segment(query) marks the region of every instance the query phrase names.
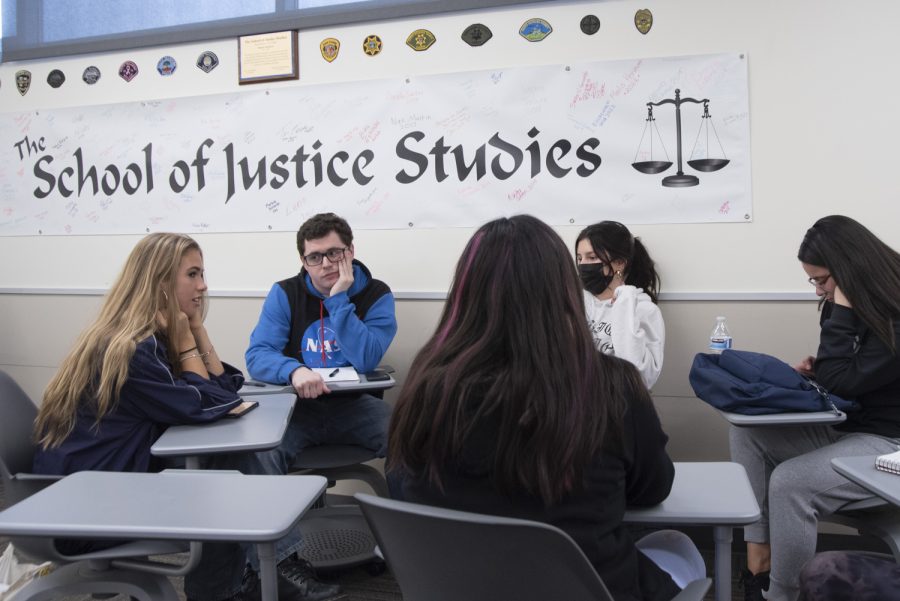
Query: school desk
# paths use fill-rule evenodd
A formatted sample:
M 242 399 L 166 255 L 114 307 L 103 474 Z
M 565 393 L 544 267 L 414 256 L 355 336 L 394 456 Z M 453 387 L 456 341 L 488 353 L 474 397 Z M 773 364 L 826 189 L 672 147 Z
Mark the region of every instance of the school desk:
M 715 544 L 715 558 L 714 579 L 716 601 L 731 601 L 731 546 L 733 538 L 732 528 L 756 522 L 761 514 L 745 470 L 740 464 L 729 462 L 675 462 L 675 477 L 670 495 L 661 503 L 653 507 L 627 509 L 624 519 L 626 523 L 665 525 L 709 525 L 713 527 Z
M 266 476 L 244 475 L 236 472 L 169 470 L 159 473 L 141 473 L 84 471 L 66 477 L 0 513 L 0 534 L 11 536 L 30 536 L 60 538 L 242 542 L 257 544 L 263 597 L 264 601 L 277 601 L 277 592 L 274 544 L 290 530 L 326 488 L 326 479 L 319 476 Z

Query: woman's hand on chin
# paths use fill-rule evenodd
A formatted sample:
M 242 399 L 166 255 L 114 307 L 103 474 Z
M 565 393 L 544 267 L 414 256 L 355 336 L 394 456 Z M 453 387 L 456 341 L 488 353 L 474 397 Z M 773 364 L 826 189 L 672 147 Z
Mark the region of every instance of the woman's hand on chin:
M 848 308 L 852 308 L 851 304 L 839 287 L 835 286 L 833 293 L 833 299 L 836 304 L 844 306 Z

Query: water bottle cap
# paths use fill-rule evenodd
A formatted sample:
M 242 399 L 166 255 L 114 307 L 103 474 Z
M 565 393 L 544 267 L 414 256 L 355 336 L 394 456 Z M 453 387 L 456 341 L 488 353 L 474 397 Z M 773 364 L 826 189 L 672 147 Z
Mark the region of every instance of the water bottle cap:
M 716 319 L 719 320 L 723 321 L 727 318 L 724 316 L 717 316 Z

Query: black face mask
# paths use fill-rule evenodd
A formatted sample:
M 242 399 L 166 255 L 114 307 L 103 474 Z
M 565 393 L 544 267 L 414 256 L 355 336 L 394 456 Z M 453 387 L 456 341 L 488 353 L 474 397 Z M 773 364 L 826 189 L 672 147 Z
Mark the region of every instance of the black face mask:
M 605 291 L 609 286 L 613 278 L 613 274 L 606 275 L 603 270 L 605 264 L 601 263 L 583 263 L 578 266 L 580 275 L 584 288 L 592 294 L 598 295 Z

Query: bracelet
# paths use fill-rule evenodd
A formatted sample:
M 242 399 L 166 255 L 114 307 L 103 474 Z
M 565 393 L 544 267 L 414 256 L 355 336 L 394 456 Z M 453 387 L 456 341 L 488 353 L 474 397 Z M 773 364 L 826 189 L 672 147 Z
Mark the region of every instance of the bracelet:
M 205 358 L 208 356 L 213 349 L 211 348 L 210 350 L 203 353 L 195 353 L 190 355 L 186 357 L 181 357 L 179 361 L 184 361 L 193 358 L 198 357 L 205 362 L 206 362 Z M 193 350 L 192 348 L 188 350 Z
M 198 348 L 199 347 L 195 346 L 178 353 L 181 355 L 188 353 L 191 351 L 198 350 Z

